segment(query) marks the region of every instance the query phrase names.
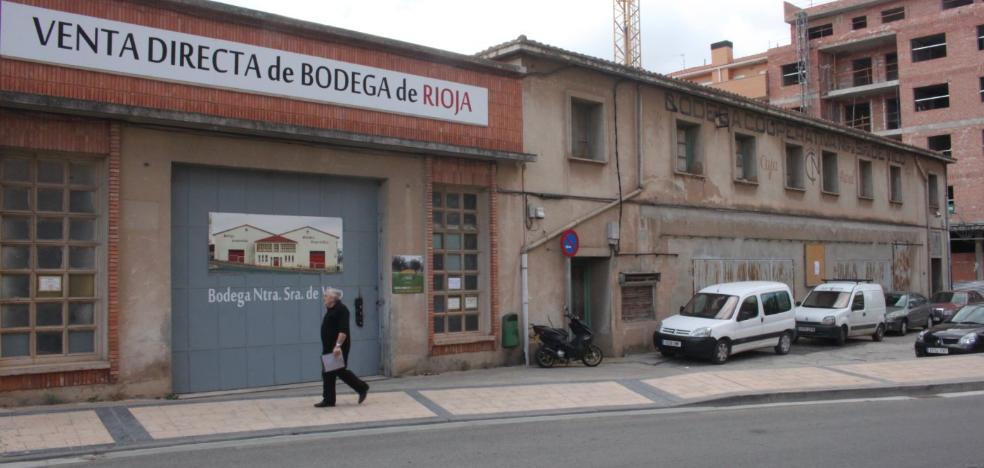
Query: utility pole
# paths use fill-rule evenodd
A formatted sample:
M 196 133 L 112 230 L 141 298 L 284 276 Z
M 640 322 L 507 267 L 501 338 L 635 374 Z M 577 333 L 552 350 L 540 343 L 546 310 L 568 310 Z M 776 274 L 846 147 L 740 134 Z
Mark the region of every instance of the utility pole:
M 613 0 L 614 6 L 614 60 L 621 64 L 632 67 L 641 68 L 641 36 L 639 0 Z

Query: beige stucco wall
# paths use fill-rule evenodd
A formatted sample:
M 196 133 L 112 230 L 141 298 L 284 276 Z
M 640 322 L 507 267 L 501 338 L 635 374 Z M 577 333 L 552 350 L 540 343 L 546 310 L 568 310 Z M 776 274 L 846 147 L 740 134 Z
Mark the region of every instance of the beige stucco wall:
M 503 234 L 501 253 L 503 304 L 521 311 L 518 258 L 523 246 L 544 238 L 576 220 L 583 256 L 609 257 L 607 303 L 610 323 L 595 325 L 595 330 L 604 329 L 611 335 L 599 338 L 606 352 L 617 354 L 648 348 L 659 318 L 673 314 L 693 293 L 693 258 L 750 259 L 785 259 L 795 266 L 794 290 L 799 300 L 806 294 L 803 245 L 818 242 L 827 245 L 827 278 L 833 275 L 834 262 L 862 260 L 892 262 L 892 243 L 913 245 L 910 283 L 916 291 L 929 292 L 926 221 L 933 229 L 944 229 L 944 219 L 927 212 L 923 170 L 939 174 L 942 191 L 945 168 L 942 162 L 914 156 L 906 152 L 858 145 L 854 137 L 836 139 L 834 148 L 794 141 L 820 156 L 821 149 L 838 152 L 840 195 L 821 194 L 819 180 L 802 191 L 786 190 L 784 176 L 786 136 L 739 129 L 740 122 L 719 129 L 713 122 L 671 111 L 665 90 L 624 81 L 616 86 L 614 78 L 575 67 L 561 68 L 542 59 L 523 58 L 523 65 L 539 73 L 524 80 L 525 150 L 538 155 L 538 161 L 519 166 L 499 166 L 499 184 L 504 190 L 500 230 Z M 556 238 L 529 252 L 530 323 L 563 323 L 561 312 L 565 299 L 565 264 Z M 571 97 L 595 100 L 603 105 L 605 162 L 587 162 L 568 158 L 568 103 Z M 657 289 L 657 320 L 622 322 L 618 278 L 620 272 L 660 272 L 662 277 Z M 700 138 L 705 170 L 701 177 L 675 173 L 675 119 L 701 122 Z M 735 131 L 755 136 L 759 179 L 757 184 L 735 183 L 733 142 Z M 620 255 L 609 255 L 605 224 L 620 219 L 617 205 L 585 221 L 579 220 L 617 198 L 618 191 L 628 195 L 640 185 L 638 141 L 642 149 L 642 193 L 622 203 Z M 873 158 L 874 200 L 857 197 L 857 158 Z M 883 157 L 902 165 L 903 204 L 888 203 L 888 162 Z M 526 220 L 523 191 L 528 204 L 545 208 L 545 220 Z M 616 92 L 618 113 L 618 161 L 616 165 L 614 109 Z M 641 96 L 641 133 L 636 130 L 637 96 Z M 670 97 L 680 110 L 680 93 Z

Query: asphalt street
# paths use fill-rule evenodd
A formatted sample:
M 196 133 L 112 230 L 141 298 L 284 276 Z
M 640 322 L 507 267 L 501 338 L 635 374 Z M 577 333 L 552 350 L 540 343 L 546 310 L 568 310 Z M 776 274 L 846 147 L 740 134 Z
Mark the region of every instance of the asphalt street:
M 553 417 L 463 423 L 222 443 L 217 446 L 185 446 L 95 459 L 77 466 L 140 467 L 207 466 L 211 468 L 238 467 L 455 467 L 552 466 L 617 467 L 661 466 L 707 467 L 856 467 L 984 467 L 984 450 L 979 429 L 984 416 L 984 394 L 951 398 L 932 397 L 915 399 L 851 401 L 722 409 L 700 409 Z

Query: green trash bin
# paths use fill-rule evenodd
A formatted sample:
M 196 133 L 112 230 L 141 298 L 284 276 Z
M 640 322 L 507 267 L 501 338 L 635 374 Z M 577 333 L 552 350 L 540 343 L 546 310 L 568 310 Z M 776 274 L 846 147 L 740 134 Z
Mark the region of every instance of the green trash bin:
M 519 346 L 519 333 L 518 314 L 505 314 L 502 319 L 502 346 L 505 348 L 511 348 Z

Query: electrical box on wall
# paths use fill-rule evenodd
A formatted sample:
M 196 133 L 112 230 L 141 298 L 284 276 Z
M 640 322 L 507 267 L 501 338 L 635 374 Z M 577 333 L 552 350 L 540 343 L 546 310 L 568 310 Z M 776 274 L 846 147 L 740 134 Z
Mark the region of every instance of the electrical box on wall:
M 528 214 L 528 218 L 533 219 L 545 219 L 545 211 L 543 207 L 534 206 L 529 204 L 527 207 Z
M 612 221 L 607 223 L 606 229 L 607 233 L 607 239 L 609 244 L 613 245 L 617 244 L 620 238 L 620 233 L 619 226 L 617 222 Z

